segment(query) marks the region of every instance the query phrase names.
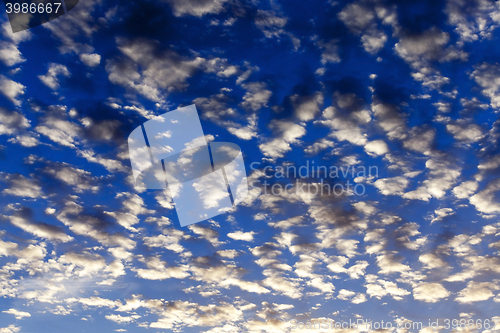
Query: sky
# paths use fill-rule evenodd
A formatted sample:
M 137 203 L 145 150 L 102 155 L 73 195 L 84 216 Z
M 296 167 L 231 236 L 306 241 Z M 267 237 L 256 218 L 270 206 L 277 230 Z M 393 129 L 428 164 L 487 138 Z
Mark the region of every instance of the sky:
M 355 321 L 392 324 L 381 328 L 384 333 L 471 331 L 498 332 L 500 293 L 500 159 L 498 111 L 500 107 L 500 2 L 486 0 L 408 1 L 359 0 L 355 1 L 161 0 L 128 1 L 81 0 L 75 8 L 51 22 L 13 34 L 5 12 L 0 21 L 0 333 L 91 332 L 270 332 L 367 332 L 367 325 L 345 328 L 334 325 Z M 202 222 L 181 227 L 170 191 L 147 189 L 133 178 L 127 139 L 135 128 L 159 115 L 195 104 L 207 142 L 230 142 L 240 147 L 247 172 L 248 193 L 241 203 L 226 212 Z

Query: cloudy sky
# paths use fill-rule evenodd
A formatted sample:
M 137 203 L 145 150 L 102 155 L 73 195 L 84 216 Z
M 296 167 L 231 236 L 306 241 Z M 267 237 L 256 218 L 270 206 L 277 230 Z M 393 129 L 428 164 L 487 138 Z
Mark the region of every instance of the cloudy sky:
M 500 4 L 487 0 L 408 1 L 144 0 L 140 1 L 82 0 L 71 12 L 47 24 L 13 34 L 5 12 L 1 17 L 0 67 L 0 333 L 35 332 L 291 332 L 291 321 L 332 320 L 340 322 L 359 319 L 397 323 L 439 321 L 439 328 L 419 330 L 427 333 L 446 332 L 445 319 L 495 319 L 500 298 L 500 159 L 498 111 L 500 107 L 500 28 Z M 207 141 L 237 143 L 243 152 L 251 190 L 245 200 L 231 211 L 187 227 L 181 227 L 169 192 L 135 186 L 128 154 L 127 137 L 137 126 L 160 114 L 195 103 Z M 313 165 L 353 172 L 305 176 L 277 173 L 279 169 Z M 346 190 L 335 193 L 318 193 L 318 184 Z M 378 171 L 371 174 L 357 173 L 364 168 Z

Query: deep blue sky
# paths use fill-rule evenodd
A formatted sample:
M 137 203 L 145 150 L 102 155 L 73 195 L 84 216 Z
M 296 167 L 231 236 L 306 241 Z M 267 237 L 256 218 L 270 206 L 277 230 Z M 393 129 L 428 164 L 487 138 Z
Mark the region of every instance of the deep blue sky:
M 492 1 L 327 1 L 323 2 L 214 0 L 118 1 L 83 0 L 67 14 L 47 24 L 13 35 L 6 14 L 2 16 L 0 51 L 0 225 L 0 332 L 189 332 L 294 332 L 289 321 L 364 320 L 399 322 L 437 320 L 446 332 L 445 319 L 491 320 L 500 301 L 499 214 L 500 167 L 498 110 L 500 103 L 499 27 L 500 7 Z M 164 191 L 148 190 L 134 184 L 126 140 L 132 130 L 153 117 L 195 103 L 207 141 L 238 143 L 243 153 L 251 192 L 233 211 L 185 228 L 180 226 L 171 198 Z M 346 168 L 377 167 L 379 174 L 373 177 L 276 177 L 273 171 L 280 167 L 313 165 Z M 320 195 L 299 190 L 322 182 L 344 188 L 353 182 L 365 190 L 359 195 L 345 191 L 339 195 Z M 279 189 L 292 183 L 291 191 L 272 194 L 265 184 Z M 250 164 L 260 162 L 254 171 Z

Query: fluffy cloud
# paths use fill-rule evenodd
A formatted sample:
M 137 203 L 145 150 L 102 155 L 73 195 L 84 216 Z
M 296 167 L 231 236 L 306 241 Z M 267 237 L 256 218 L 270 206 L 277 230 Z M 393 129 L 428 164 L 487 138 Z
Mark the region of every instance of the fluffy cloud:
M 91 54 L 81 54 L 80 56 L 80 60 L 87 66 L 91 67 L 95 67 L 99 65 L 101 60 L 101 56 L 98 54 L 93 53 Z
M 250 242 L 254 240 L 254 236 L 255 232 L 249 232 L 235 231 L 237 232 L 229 233 L 227 235 L 228 237 L 234 239 L 234 240 L 238 240 Z
M 291 150 L 291 144 L 295 144 L 299 142 L 299 138 L 305 135 L 306 131 L 304 127 L 291 121 L 279 120 L 273 120 L 269 126 L 275 134 L 275 138 L 272 139 L 265 143 L 259 145 L 259 148 L 265 156 L 269 157 L 272 159 L 283 157 L 285 153 Z
M 198 57 L 191 60 L 183 57 L 171 50 L 159 51 L 158 43 L 150 40 L 142 40 L 140 39 L 128 40 L 117 38 L 118 49 L 128 58 L 120 60 L 116 59 L 107 61 L 106 68 L 111 82 L 120 85 L 145 97 L 153 101 L 160 102 L 164 100 L 164 93 L 185 89 L 188 85 L 186 80 L 205 64 L 205 59 Z
M 28 178 L 22 175 L 18 174 L 11 174 L 7 175 L 4 175 L 3 180 L 9 184 L 3 191 L 3 193 L 21 197 L 37 198 L 42 196 L 42 189 L 36 180 Z
M 15 33 L 12 32 L 9 22 L 4 22 L 1 26 L 1 31 L 6 40 L 4 41 L 0 41 L 0 60 L 7 66 L 14 66 L 27 60 L 23 57 L 18 47 L 20 43 L 30 40 L 33 36 L 29 30 L 26 30 Z
M 22 101 L 17 98 L 25 93 L 25 86 L 8 78 L 3 75 L 0 75 L 0 92 L 9 100 L 16 106 L 21 106 Z
M 30 127 L 30 123 L 28 119 L 23 115 L 15 111 L 10 111 L 1 107 L 0 108 L 0 135 L 11 134 L 16 132 Z
M 443 287 L 440 283 L 422 283 L 413 289 L 413 297 L 417 300 L 423 301 L 429 303 L 437 303 L 440 299 L 448 297 L 451 293 Z
M 39 75 L 38 77 L 42 82 L 42 83 L 53 90 L 56 90 L 60 87 L 60 83 L 58 77 L 60 76 L 69 77 L 72 75 L 71 74 L 65 65 L 52 63 L 49 66 L 47 73 L 44 75 Z
M 500 190 L 500 179 L 496 179 L 489 182 L 483 190 L 474 195 L 470 197 L 470 203 L 474 205 L 478 211 L 489 214 L 494 213 L 500 213 L 500 202 L 495 200 L 496 193 Z
M 224 9 L 223 6 L 228 0 L 186 0 L 188 1 L 180 0 L 162 0 L 170 4 L 175 15 L 176 16 L 180 16 L 193 15 L 191 16 L 201 17 L 208 14 L 215 14 L 219 13 Z
M 500 108 L 500 83 L 497 78 L 500 74 L 500 66 L 496 64 L 483 63 L 482 65 L 476 66 L 474 71 L 470 75 L 482 89 L 482 93 L 490 99 L 492 108 Z
M 472 282 L 472 281 L 468 283 L 466 288 L 459 292 L 458 296 L 455 300 L 461 303 L 471 303 L 475 302 L 484 301 L 494 296 L 492 290 L 499 290 L 498 286 L 493 283 L 489 282 Z
M 24 318 L 27 317 L 31 317 L 31 314 L 27 312 L 21 311 L 12 308 L 10 309 L 5 311 L 1 311 L 4 313 L 11 314 L 15 316 L 15 318 L 19 320 Z

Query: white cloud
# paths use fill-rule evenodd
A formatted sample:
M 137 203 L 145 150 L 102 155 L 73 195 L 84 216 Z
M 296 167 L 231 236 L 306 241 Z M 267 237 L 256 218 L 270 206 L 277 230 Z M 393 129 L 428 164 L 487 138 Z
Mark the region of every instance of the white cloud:
M 484 136 L 482 128 L 476 124 L 468 124 L 463 121 L 456 121 L 458 122 L 447 124 L 446 127 L 447 131 L 453 135 L 456 140 L 470 142 L 476 142 L 482 139 Z
M 93 53 L 91 54 L 81 54 L 80 56 L 80 60 L 87 66 L 91 67 L 95 67 L 99 65 L 101 60 L 101 56 L 99 54 Z
M 287 23 L 288 19 L 284 17 L 277 16 L 274 11 L 268 11 L 259 9 L 256 16 L 255 20 L 255 24 L 259 30 L 263 32 L 266 38 L 278 37 L 285 32 L 283 28 Z
M 391 178 L 385 178 L 379 179 L 375 181 L 374 186 L 379 189 L 382 194 L 387 195 L 401 195 L 408 184 L 408 180 L 404 177 L 395 177 Z
M 253 82 L 249 83 L 243 83 L 242 87 L 247 90 L 247 91 L 243 97 L 243 101 L 239 104 L 244 108 L 250 109 L 254 111 L 257 111 L 264 107 L 266 107 L 269 100 L 272 95 L 271 91 L 267 89 L 267 84 L 260 82 Z
M 223 5 L 229 0 L 163 0 L 171 5 L 175 16 L 181 16 L 190 15 L 198 17 L 201 17 L 208 14 L 217 14 L 224 10 Z
M 339 42 L 336 40 L 331 40 L 327 42 L 319 42 L 318 45 L 323 51 L 321 55 L 321 63 L 324 65 L 328 63 L 337 63 L 341 62 L 341 59 L 339 53 L 339 48 L 337 44 Z
M 63 231 L 56 227 L 51 225 L 42 223 L 38 224 L 37 223 L 33 223 L 26 218 L 19 216 L 10 216 L 8 217 L 13 225 L 20 228 L 26 232 L 30 233 L 38 237 L 40 237 L 55 241 L 59 241 L 65 243 L 73 240 L 74 238 L 68 235 Z
M 306 131 L 304 127 L 291 121 L 281 120 L 273 120 L 269 126 L 275 134 L 275 138 L 272 139 L 264 143 L 259 145 L 259 148 L 264 155 L 273 159 L 279 158 L 284 156 L 284 154 L 291 150 L 291 144 L 299 143 L 298 139 L 306 134 Z
M 129 59 L 123 60 L 109 60 L 106 64 L 106 70 L 108 73 L 109 79 L 112 83 L 120 85 L 149 99 L 156 102 L 164 102 L 165 98 L 163 95 L 169 92 L 182 90 L 186 89 L 188 85 L 186 80 L 205 64 L 205 59 L 200 57 L 189 59 L 183 57 L 171 50 L 159 51 L 157 42 L 149 40 L 142 40 L 140 39 L 128 40 L 117 38 L 118 49 Z
M 500 189 L 500 179 L 494 179 L 489 182 L 483 190 L 472 196 L 469 198 L 470 203 L 474 205 L 478 211 L 488 214 L 495 213 L 500 213 L 500 202 L 495 200 L 496 194 Z
M 423 301 L 429 303 L 435 303 L 444 298 L 448 297 L 451 293 L 443 287 L 440 283 L 422 283 L 413 289 L 413 296 L 416 300 Z
M 494 296 L 492 290 L 499 290 L 498 286 L 493 283 L 489 282 L 474 282 L 472 281 L 468 283 L 466 288 L 459 292 L 458 296 L 455 300 L 461 303 L 470 303 L 488 300 L 490 298 Z
M 19 83 L 9 79 L 3 75 L 0 75 L 0 92 L 9 100 L 16 106 L 21 106 L 22 102 L 21 100 L 17 99 L 17 97 L 25 93 L 25 86 Z
M 27 312 L 21 311 L 12 308 L 10 309 L 5 311 L 1 311 L 4 313 L 11 314 L 15 316 L 15 318 L 19 320 L 24 318 L 27 317 L 31 317 L 31 314 Z
M 9 186 L 3 190 L 3 193 L 17 196 L 24 197 L 37 198 L 42 196 L 42 189 L 40 185 L 33 179 L 27 178 L 22 175 L 17 174 L 4 175 L 4 180 L 8 182 Z
M 42 82 L 42 83 L 53 90 L 57 90 L 59 88 L 60 84 L 58 78 L 58 76 L 62 76 L 69 77 L 72 75 L 71 74 L 66 66 L 61 64 L 51 63 L 47 72 L 45 75 L 39 75 L 38 77 Z
M 10 111 L 1 107 L 0 108 L 0 135 L 5 134 L 13 134 L 16 132 L 30 127 L 30 123 L 28 119 L 22 114 L 15 111 Z
M 109 314 L 111 315 L 106 315 L 105 318 L 111 321 L 113 321 L 119 324 L 127 324 L 135 321 L 135 320 L 140 318 L 141 316 L 139 315 L 123 316 L 115 314 Z
M 489 38 L 495 28 L 497 28 L 500 22 L 500 11 L 494 2 L 484 1 L 471 1 L 465 2 L 458 0 L 448 0 L 444 11 L 448 17 L 448 23 L 455 26 L 455 32 L 459 34 L 461 41 L 466 42 L 470 42 L 485 38 Z
M 0 333 L 15 333 L 20 332 L 21 328 L 17 326 L 13 325 L 9 325 L 8 327 L 0 328 Z
M 478 183 L 474 181 L 466 181 L 455 187 L 452 191 L 455 196 L 460 199 L 464 199 L 468 198 L 472 195 L 474 194 L 478 187 Z
M 238 240 L 250 242 L 254 240 L 254 234 L 257 234 L 254 232 L 249 232 L 235 231 L 237 232 L 228 233 L 227 236 L 235 240 Z
M 294 111 L 296 117 L 301 121 L 309 121 L 314 119 L 320 112 L 320 108 L 323 103 L 324 98 L 322 92 L 317 92 L 311 95 L 301 96 L 296 94 L 291 96 L 290 97 Z
M 470 75 L 482 89 L 482 93 L 490 99 L 492 108 L 496 109 L 500 107 L 500 82 L 497 80 L 500 75 L 500 65 L 496 64 L 483 63 L 482 65 L 476 66 L 474 71 Z
M 376 140 L 369 142 L 365 145 L 364 149 L 368 154 L 379 155 L 383 155 L 389 151 L 387 144 L 382 140 Z
M 7 66 L 14 66 L 27 60 L 22 56 L 22 55 L 18 48 L 19 44 L 32 38 L 33 36 L 29 30 L 20 31 L 16 33 L 13 33 L 9 22 L 3 22 L 1 27 L 2 33 L 5 38 L 5 41 L 0 41 L 0 60 Z

